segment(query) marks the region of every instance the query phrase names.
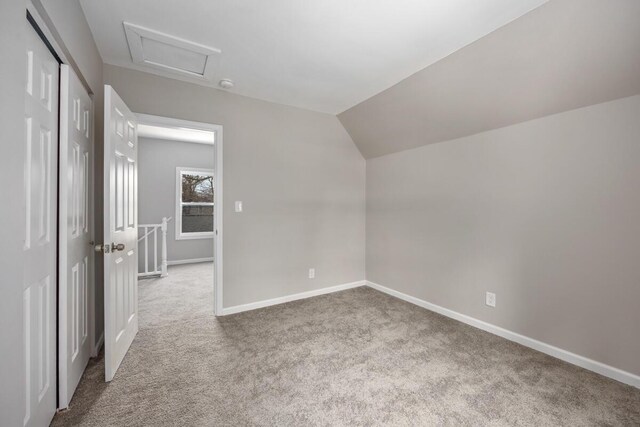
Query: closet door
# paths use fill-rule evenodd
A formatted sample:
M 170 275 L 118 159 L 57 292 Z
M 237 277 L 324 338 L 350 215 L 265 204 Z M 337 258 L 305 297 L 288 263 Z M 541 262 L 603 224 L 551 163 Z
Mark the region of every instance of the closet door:
M 61 65 L 60 134 L 60 190 L 59 211 L 60 217 L 59 228 L 59 347 L 59 395 L 58 408 L 67 408 L 91 355 L 92 335 L 89 330 L 93 325 L 90 321 L 90 297 L 93 293 L 94 288 L 92 232 L 93 212 L 90 194 L 93 181 L 92 124 L 93 111 L 91 99 L 79 79 L 68 65 Z
M 25 217 L 24 241 L 23 324 L 25 398 L 24 421 L 25 426 L 48 426 L 56 411 L 56 290 L 57 244 L 58 108 L 59 64 L 32 27 L 26 21 L 27 31 L 25 81 L 25 106 L 24 159 L 15 159 L 24 162 L 23 188 L 15 186 L 16 191 L 25 191 L 24 213 Z

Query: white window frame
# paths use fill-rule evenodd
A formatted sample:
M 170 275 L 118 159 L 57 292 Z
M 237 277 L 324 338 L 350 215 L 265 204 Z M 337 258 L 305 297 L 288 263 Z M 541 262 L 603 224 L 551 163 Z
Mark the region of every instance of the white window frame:
M 213 206 L 214 214 L 215 216 L 215 195 L 214 198 L 214 203 L 182 203 L 182 176 L 184 173 L 203 174 L 207 174 L 212 176 L 214 180 L 214 195 L 216 186 L 214 170 L 210 169 L 195 168 L 189 167 L 176 167 L 176 192 L 175 239 L 178 240 L 205 239 L 213 239 L 216 231 L 204 232 L 182 233 L 182 206 L 186 204 L 207 205 Z M 214 230 L 215 228 L 215 219 L 214 221 Z

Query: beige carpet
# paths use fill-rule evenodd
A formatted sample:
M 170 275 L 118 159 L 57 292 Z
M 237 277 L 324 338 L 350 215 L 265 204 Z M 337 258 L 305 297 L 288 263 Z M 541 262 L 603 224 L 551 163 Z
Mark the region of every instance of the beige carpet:
M 68 411 L 57 415 L 52 425 L 127 426 L 237 426 L 448 425 L 558 425 L 575 426 L 598 425 L 640 426 L 640 391 L 367 288 L 361 288 L 217 319 L 212 314 L 212 264 L 172 267 L 168 279 L 143 281 L 140 285 L 140 332 L 113 381 L 105 385 L 103 360 L 91 361 Z

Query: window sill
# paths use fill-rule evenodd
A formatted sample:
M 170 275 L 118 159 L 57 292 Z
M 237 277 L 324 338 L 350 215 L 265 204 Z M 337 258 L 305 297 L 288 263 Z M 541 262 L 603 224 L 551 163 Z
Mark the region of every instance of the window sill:
M 213 232 L 209 233 L 203 233 L 183 234 L 177 235 L 174 240 L 186 240 L 207 239 L 213 239 L 214 237 L 214 233 Z

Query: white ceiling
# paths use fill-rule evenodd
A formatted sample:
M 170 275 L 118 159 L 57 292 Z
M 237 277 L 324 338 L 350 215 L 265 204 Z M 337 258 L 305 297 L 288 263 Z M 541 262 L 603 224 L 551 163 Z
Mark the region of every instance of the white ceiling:
M 543 4 L 548 0 L 372 0 L 192 0 L 186 1 L 164 0 L 80 0 L 83 9 L 104 62 L 216 87 L 219 79 L 228 78 L 236 82 L 232 92 L 251 97 L 328 113 L 337 114 L 386 89 L 409 76 Z M 134 64 L 131 58 L 123 26 L 124 21 L 222 50 L 212 81 L 208 82 Z

